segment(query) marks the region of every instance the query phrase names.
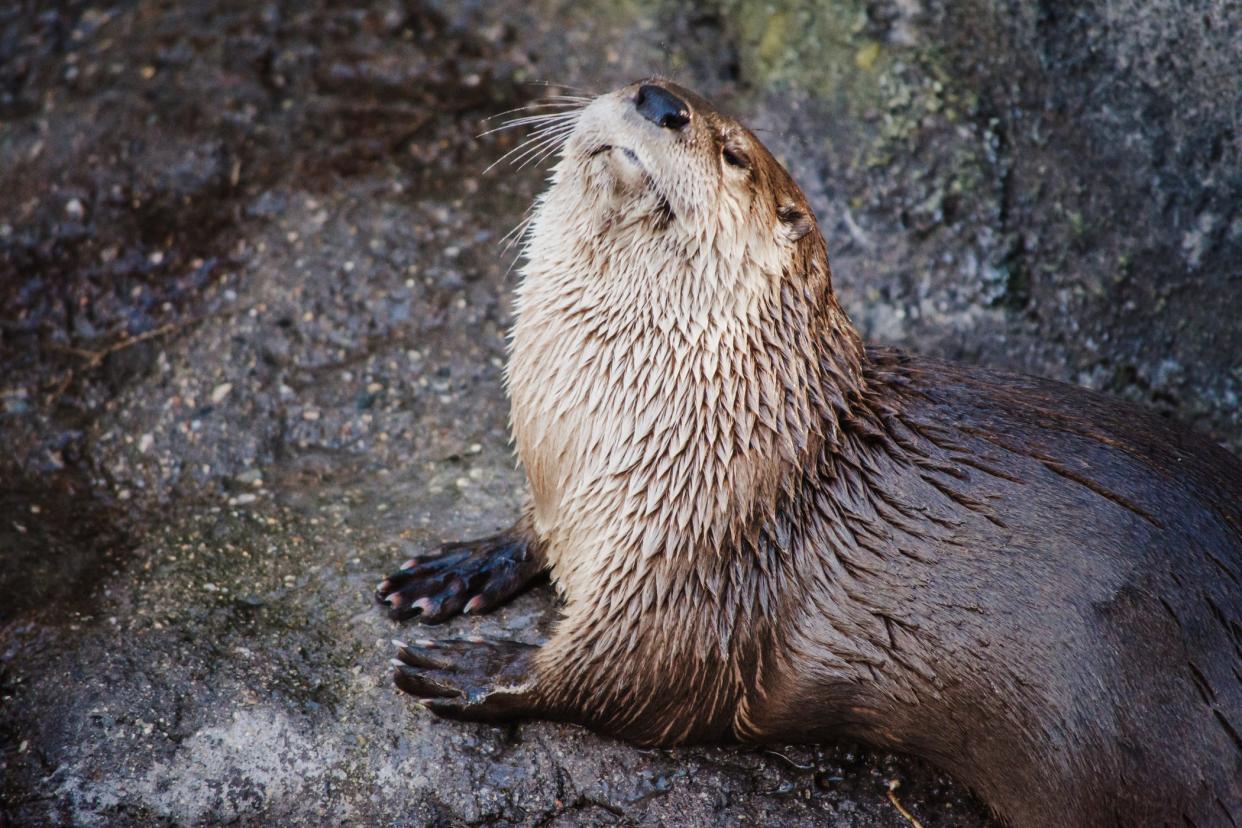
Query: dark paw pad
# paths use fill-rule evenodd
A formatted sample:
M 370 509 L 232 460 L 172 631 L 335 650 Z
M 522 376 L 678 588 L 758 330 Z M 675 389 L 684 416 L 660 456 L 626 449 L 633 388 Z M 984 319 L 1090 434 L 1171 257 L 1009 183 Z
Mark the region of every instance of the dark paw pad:
M 499 721 L 531 715 L 532 683 L 531 662 L 537 646 L 496 639 L 471 638 L 467 639 L 434 641 L 422 639 L 410 644 L 398 641 L 392 642 L 398 649 L 397 658 L 392 659 L 395 683 L 403 691 L 417 698 L 435 713 L 450 718 L 479 721 Z
M 377 599 L 390 608 L 390 618 L 401 620 L 416 616 L 426 623 L 439 623 L 460 612 L 467 613 L 490 610 L 511 598 L 541 576 L 544 565 L 530 552 L 526 538 L 503 534 L 471 542 L 446 544 L 433 554 L 416 557 L 406 562 L 401 569 L 384 580 L 377 587 Z

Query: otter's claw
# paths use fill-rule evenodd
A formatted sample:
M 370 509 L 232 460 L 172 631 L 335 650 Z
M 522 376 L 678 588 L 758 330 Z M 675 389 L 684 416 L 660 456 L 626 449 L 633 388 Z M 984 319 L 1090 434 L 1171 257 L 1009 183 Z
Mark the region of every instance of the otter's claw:
M 391 660 L 396 685 L 405 692 L 419 699 L 423 705 L 439 715 L 453 719 L 496 722 L 531 715 L 531 662 L 537 646 L 496 639 L 420 641 L 412 646 L 398 642 L 397 657 Z
M 406 561 L 402 568 L 380 583 L 376 590 L 377 599 L 390 608 L 390 617 L 400 621 L 417 615 L 424 623 L 439 623 L 461 612 L 487 611 L 510 599 L 542 575 L 544 568 L 542 562 L 531 552 L 527 538 L 511 533 L 502 534 L 474 541 L 443 545 L 435 554 L 419 556 Z

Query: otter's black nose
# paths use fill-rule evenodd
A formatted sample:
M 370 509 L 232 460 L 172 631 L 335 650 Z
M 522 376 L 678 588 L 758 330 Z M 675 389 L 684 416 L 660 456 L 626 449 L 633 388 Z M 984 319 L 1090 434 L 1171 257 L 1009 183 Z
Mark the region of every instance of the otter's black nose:
M 690 118 L 690 110 L 686 103 L 663 88 L 652 85 L 641 85 L 635 99 L 636 108 L 643 117 L 661 127 L 677 130 L 686 125 Z

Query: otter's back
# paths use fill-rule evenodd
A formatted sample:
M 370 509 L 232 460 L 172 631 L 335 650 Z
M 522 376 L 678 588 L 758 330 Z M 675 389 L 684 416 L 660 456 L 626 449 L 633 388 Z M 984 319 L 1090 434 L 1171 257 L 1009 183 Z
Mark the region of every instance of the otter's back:
M 989 570 L 944 564 L 957 553 L 946 549 L 940 563 L 944 581 L 927 585 L 946 594 L 974 588 L 990 625 L 1009 617 L 1016 628 L 990 630 L 997 640 L 1024 642 L 1036 656 L 1025 679 L 1055 714 L 1042 719 L 1045 747 L 1085 789 L 1064 794 L 1088 800 L 1098 793 L 1096 818 L 1167 819 L 1201 825 L 1242 820 L 1242 462 L 1219 446 L 1147 410 L 1084 389 L 1037 378 L 938 362 L 877 348 L 870 352 L 872 379 L 891 393 L 894 418 L 918 440 L 943 473 L 935 488 L 985 518 L 966 522 L 956 542 L 998 565 Z M 998 800 L 1022 800 L 1023 790 L 990 791 Z M 1129 790 L 1134 801 L 1111 800 L 1106 792 Z

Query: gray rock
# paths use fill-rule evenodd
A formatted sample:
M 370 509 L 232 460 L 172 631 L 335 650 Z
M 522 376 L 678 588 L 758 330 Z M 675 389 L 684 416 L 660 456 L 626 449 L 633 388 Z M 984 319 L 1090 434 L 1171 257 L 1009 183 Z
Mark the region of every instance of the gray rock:
M 388 639 L 407 633 L 373 606 L 372 585 L 398 561 L 439 541 L 487 533 L 513 520 L 523 485 L 509 452 L 501 379 L 514 255 L 496 246 L 543 184 L 539 169 L 482 171 L 513 144 L 509 133 L 476 139 L 488 116 L 539 95 L 547 78 L 599 91 L 658 70 L 696 87 L 750 121 L 808 191 L 829 241 L 839 292 L 867 335 L 929 353 L 1078 381 L 1161 408 L 1237 449 L 1242 447 L 1242 270 L 1242 98 L 1234 65 L 1242 18 L 1238 5 L 1165 0 L 1024 4 L 1012 0 L 765 3 L 725 0 L 691 8 L 673 3 L 309 3 L 290 9 L 197 1 L 167 6 L 114 2 L 0 19 L 0 398 L 0 674 L 0 824 L 641 824 L 906 825 L 886 795 L 892 779 L 903 804 L 931 825 L 985 825 L 984 810 L 959 787 L 919 762 L 847 746 L 642 751 L 574 729 L 539 722 L 501 730 L 439 722 L 390 688 Z M 556 617 L 546 590 L 486 618 L 457 619 L 431 635 L 496 634 L 538 641 Z

